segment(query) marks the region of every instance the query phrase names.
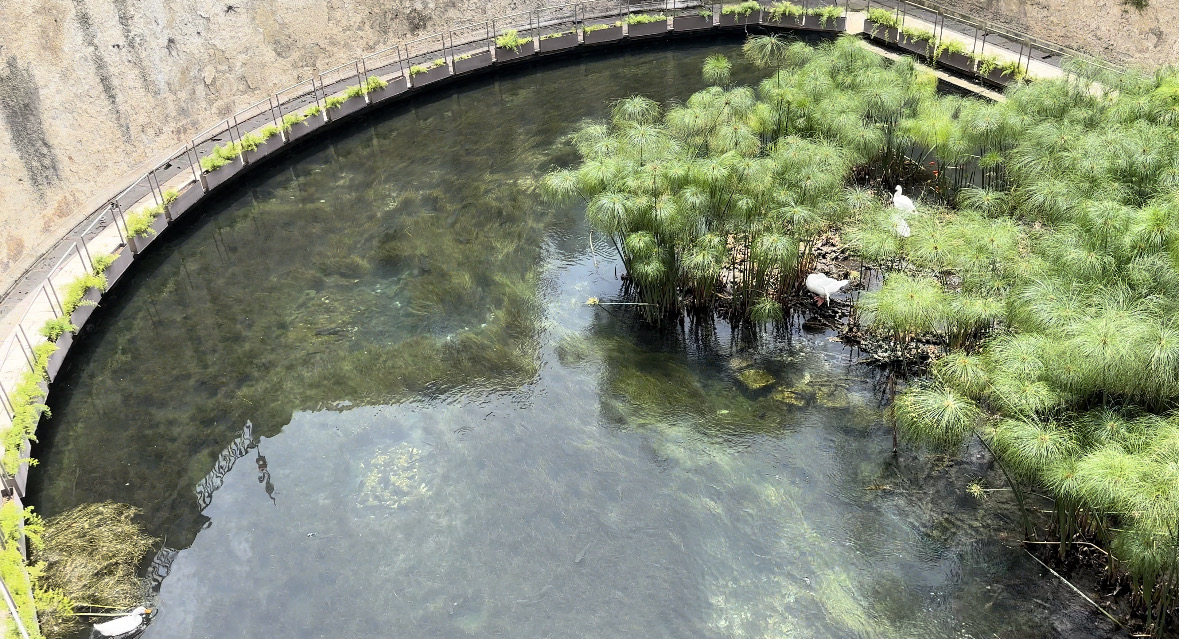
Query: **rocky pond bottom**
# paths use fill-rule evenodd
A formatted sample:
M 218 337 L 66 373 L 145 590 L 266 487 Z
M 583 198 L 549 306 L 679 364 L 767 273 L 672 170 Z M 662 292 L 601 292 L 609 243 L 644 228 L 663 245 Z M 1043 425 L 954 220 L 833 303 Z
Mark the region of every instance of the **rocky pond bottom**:
M 107 307 L 55 388 L 30 500 L 46 515 L 107 498 L 137 506 L 164 548 L 145 573 L 158 614 L 144 636 L 150 639 L 211 637 L 1100 637 L 1109 633 L 1076 597 L 1008 540 L 1017 528 L 1002 492 L 979 502 L 965 488 L 990 472 L 978 456 L 892 455 L 874 374 L 828 334 L 770 330 L 758 335 L 733 334 L 723 322 L 651 329 L 624 306 L 586 306 L 589 297 L 610 301 L 619 293 L 618 264 L 608 246 L 591 255 L 582 209 L 544 206 L 533 185 L 537 174 L 575 159 L 564 139 L 582 118 L 603 116 L 611 100 L 639 92 L 660 101 L 685 98 L 700 87 L 700 63 L 710 53 L 739 57 L 739 42 L 719 41 L 637 49 L 523 70 L 421 98 L 268 168 L 214 205 L 188 231 L 155 248 Z M 734 78 L 753 83 L 757 72 L 738 63 Z

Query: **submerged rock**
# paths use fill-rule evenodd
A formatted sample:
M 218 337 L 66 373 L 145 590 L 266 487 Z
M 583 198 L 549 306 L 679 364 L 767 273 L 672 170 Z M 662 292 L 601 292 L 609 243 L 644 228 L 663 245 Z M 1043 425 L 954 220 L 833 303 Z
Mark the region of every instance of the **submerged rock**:
M 817 389 L 815 395 L 815 401 L 820 405 L 826 408 L 839 409 L 846 409 L 850 407 L 850 399 L 846 388 L 835 386 L 826 386 Z
M 751 368 L 738 373 L 737 377 L 741 383 L 751 390 L 757 390 L 773 384 L 776 380 L 770 373 L 762 369 Z
M 805 406 L 807 402 L 807 397 L 805 393 L 793 388 L 782 388 L 775 391 L 770 395 L 772 399 L 794 406 Z

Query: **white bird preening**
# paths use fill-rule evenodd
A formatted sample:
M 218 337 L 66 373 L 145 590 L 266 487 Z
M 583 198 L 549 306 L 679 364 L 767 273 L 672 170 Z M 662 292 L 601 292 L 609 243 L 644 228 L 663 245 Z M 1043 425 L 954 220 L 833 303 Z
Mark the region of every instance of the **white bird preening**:
M 94 626 L 95 630 L 103 637 L 118 637 L 132 632 L 136 630 L 145 623 L 145 615 L 150 614 L 151 610 L 141 606 L 134 609 L 128 614 Z
M 830 296 L 838 292 L 849 284 L 850 280 L 836 280 L 820 273 L 810 273 L 805 280 L 805 288 L 816 296 L 816 303 L 821 306 L 825 299 L 830 304 Z
M 892 219 L 894 230 L 899 237 L 908 239 L 911 235 L 911 229 L 902 215 L 904 213 L 916 213 L 916 207 L 910 198 L 902 194 L 902 187 L 898 184 L 892 199 L 893 205 L 899 212 L 893 215 Z

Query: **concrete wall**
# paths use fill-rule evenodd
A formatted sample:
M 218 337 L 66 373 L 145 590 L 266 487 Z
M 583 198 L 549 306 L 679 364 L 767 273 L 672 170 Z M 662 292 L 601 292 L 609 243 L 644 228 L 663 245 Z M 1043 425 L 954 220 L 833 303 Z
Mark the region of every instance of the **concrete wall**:
M 323 70 L 391 44 L 442 30 L 447 22 L 468 16 L 503 15 L 532 8 L 538 0 L 459 0 L 443 6 L 429 0 L 117 0 L 40 0 L 0 3 L 0 291 L 70 227 L 127 181 L 122 177 L 141 172 L 149 161 L 180 147 L 186 138 L 253 102 Z
M 325 69 L 396 42 L 441 30 L 448 21 L 518 12 L 540 4 L 542 0 L 462 0 L 444 5 L 428 0 L 217 0 L 41 0 L 0 3 L 0 291 L 69 228 L 162 154 L 179 147 L 191 135 L 259 99 Z M 1179 0 L 1150 0 L 1151 7 L 1141 12 L 1118 5 L 1116 0 L 958 0 L 948 3 L 958 10 L 985 15 L 1038 36 L 1120 60 L 1153 63 L 1179 60 Z
M 1119 0 L 942 0 L 943 4 L 956 10 L 988 19 L 1047 41 L 1053 42 L 1122 64 L 1146 67 L 1179 62 L 1179 0 L 1147 0 L 1148 6 L 1142 10 L 1135 9 Z

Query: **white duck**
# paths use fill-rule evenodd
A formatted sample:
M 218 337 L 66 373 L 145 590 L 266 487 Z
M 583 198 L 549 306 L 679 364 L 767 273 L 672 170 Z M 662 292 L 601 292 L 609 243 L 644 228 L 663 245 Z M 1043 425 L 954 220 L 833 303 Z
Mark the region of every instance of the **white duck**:
M 893 205 L 899 211 L 892 218 L 894 229 L 898 236 L 903 238 L 907 238 L 911 236 L 911 232 L 910 228 L 902 214 L 907 213 L 916 213 L 916 207 L 910 198 L 902 194 L 902 187 L 897 184 L 895 193 L 892 199 Z
M 902 194 L 902 187 L 897 185 L 892 201 L 894 207 L 898 209 L 903 213 L 911 213 L 916 212 L 916 208 L 912 200 L 908 197 Z
M 150 614 L 151 610 L 141 606 L 134 609 L 128 614 L 94 626 L 95 630 L 103 637 L 118 637 L 132 632 L 136 630 L 145 623 L 145 615 Z
M 825 299 L 829 304 L 831 294 L 837 293 L 843 288 L 849 284 L 850 280 L 836 280 L 820 273 L 810 273 L 805 280 L 805 285 L 808 290 L 816 296 L 816 304 L 821 306 Z

